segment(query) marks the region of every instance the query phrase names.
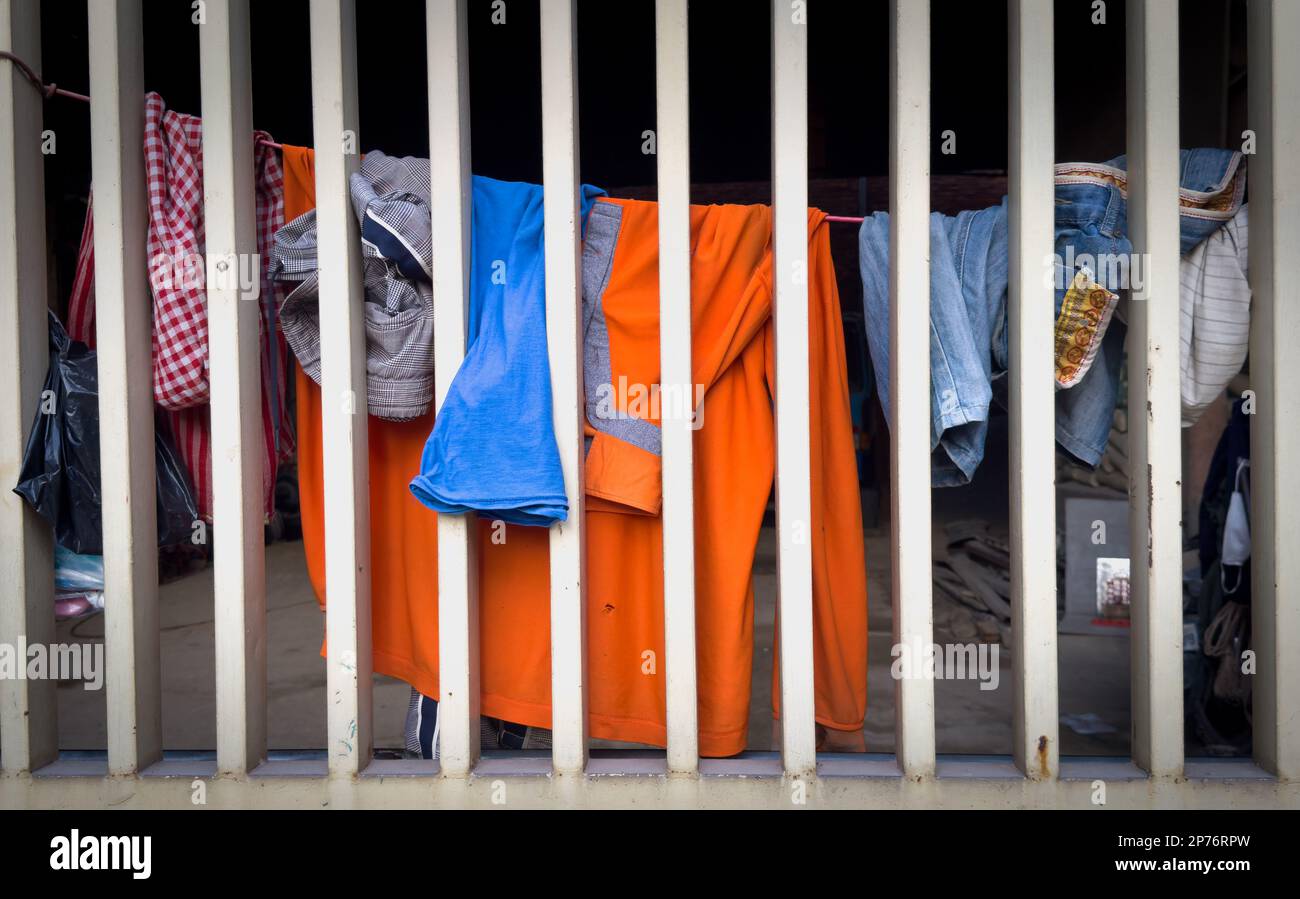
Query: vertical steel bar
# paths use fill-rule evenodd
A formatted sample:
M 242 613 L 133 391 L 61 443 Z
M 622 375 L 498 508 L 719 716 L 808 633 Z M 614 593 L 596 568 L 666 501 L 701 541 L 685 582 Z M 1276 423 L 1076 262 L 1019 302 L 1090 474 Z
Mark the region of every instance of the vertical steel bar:
M 429 0 L 426 7 L 432 196 L 439 198 L 433 209 L 434 296 L 438 326 L 435 330 L 435 401 L 440 409 L 467 349 L 471 210 L 470 123 L 467 14 L 465 0 Z M 477 762 L 480 747 L 479 702 L 478 522 L 473 513 L 462 515 L 439 514 L 438 523 L 439 713 L 440 769 L 446 775 L 467 776 Z
M 1179 365 L 1179 121 L 1178 0 L 1133 0 L 1127 8 L 1129 186 L 1128 217 L 1131 244 L 1146 276 L 1132 291 L 1128 335 L 1130 456 L 1133 460 L 1130 487 L 1131 579 L 1132 599 L 1133 756 L 1139 766 L 1156 776 L 1178 776 L 1183 768 L 1181 453 Z
M 0 466 L 7 489 L 17 483 L 28 431 L 43 401 L 42 392 L 48 357 L 44 184 L 41 95 L 10 62 L 0 66 L 0 220 L 10 225 L 0 228 L 0 353 L 9 374 L 0 378 Z M 0 494 L 0 594 L 0 645 L 51 644 L 54 638 L 52 540 L 48 525 L 13 490 L 4 489 Z M 0 677 L 0 765 L 6 773 L 28 772 L 57 758 L 55 681 Z M 0 0 L 0 47 L 19 56 L 40 72 L 40 10 L 38 0 Z
M 1014 700 L 1013 755 L 1018 768 L 1032 779 L 1051 779 L 1058 772 L 1059 742 L 1056 632 L 1056 581 L 1053 321 L 1054 301 L 1052 282 L 1044 280 L 1044 270 L 1052 264 L 1054 221 L 1054 130 L 1053 7 L 1039 0 L 1010 0 L 1009 272 L 1010 508 Z
M 350 201 L 349 178 L 359 165 L 355 19 L 355 0 L 310 0 L 310 24 L 314 137 L 321 309 L 333 310 L 321 320 L 323 450 L 325 501 L 327 680 L 327 744 L 330 774 L 341 778 L 357 774 L 369 764 L 372 747 L 372 654 L 370 612 L 370 544 L 368 478 L 367 376 L 359 229 Z
M 159 635 L 151 333 L 152 314 L 146 264 L 146 192 L 143 151 L 144 109 L 142 20 L 139 0 L 97 0 L 88 4 L 90 82 L 94 87 L 90 111 L 92 176 L 95 192 L 95 274 L 101 468 L 102 521 L 106 603 L 105 622 L 108 764 L 111 775 L 132 775 L 161 758 L 160 642 Z
M 1300 602 L 1300 410 L 1300 395 L 1284 369 L 1300 338 L 1300 171 L 1300 108 L 1295 93 L 1300 84 L 1300 5 L 1288 0 L 1251 0 L 1248 9 L 1248 127 L 1255 132 L 1258 153 L 1250 162 L 1250 278 L 1254 303 L 1250 356 L 1251 386 L 1255 392 L 1256 411 L 1251 420 L 1252 644 L 1257 660 L 1253 702 L 1254 754 L 1260 765 L 1282 779 L 1300 780 Z
M 553 766 L 558 774 L 579 774 L 585 769 L 587 756 L 586 623 L 584 518 L 582 368 L 578 177 L 577 37 L 575 0 L 541 0 L 541 78 L 542 86 L 545 271 L 548 351 L 552 388 L 554 426 L 568 498 L 568 519 L 550 528 Z
M 784 0 L 772 0 L 772 79 L 773 255 L 775 362 L 777 552 L 782 742 L 783 765 L 787 776 L 812 775 L 817 767 L 813 685 L 810 420 L 808 292 L 807 143 L 807 7 Z
M 929 237 L 930 81 L 930 0 L 892 0 L 891 30 L 890 265 L 891 352 L 890 357 L 891 453 L 891 513 L 894 532 L 891 550 L 891 580 L 894 645 L 904 651 L 931 646 L 933 638 L 931 534 L 930 373 L 930 241 Z M 897 757 L 905 777 L 929 777 L 935 764 L 934 681 L 914 670 L 896 681 L 895 698 Z
M 219 773 L 244 774 L 256 768 L 266 757 L 267 712 L 266 595 L 262 497 L 263 437 L 259 335 L 261 326 L 260 265 L 257 253 L 253 159 L 251 67 L 248 0 L 209 0 L 206 21 L 200 28 L 200 64 L 204 117 L 203 137 L 208 316 L 210 350 L 211 420 L 214 531 L 220 535 L 213 548 L 216 662 L 217 758 Z
M 668 748 L 668 770 L 675 773 L 694 773 L 698 767 L 693 470 L 693 430 L 689 413 L 694 401 L 691 332 L 688 17 L 686 0 L 658 0 L 656 7 L 656 145 L 658 168 L 661 391 L 678 397 L 678 402 L 660 408 L 677 408 L 682 415 L 661 415 L 662 445 L 664 595 Z

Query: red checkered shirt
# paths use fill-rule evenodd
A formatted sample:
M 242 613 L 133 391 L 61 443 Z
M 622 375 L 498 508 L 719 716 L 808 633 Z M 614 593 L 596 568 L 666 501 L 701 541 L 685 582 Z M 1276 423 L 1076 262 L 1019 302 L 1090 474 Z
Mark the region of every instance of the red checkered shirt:
M 194 481 L 196 505 L 204 518 L 211 521 L 212 503 L 210 417 L 208 408 L 207 301 L 205 289 L 201 119 L 167 110 L 159 94 L 146 95 L 145 157 L 149 196 L 148 260 L 153 303 L 153 383 L 156 403 L 167 410 L 174 442 Z M 283 223 L 283 173 L 273 150 L 259 141 L 271 139 L 264 131 L 254 133 L 257 243 L 260 260 L 262 319 L 261 338 L 262 406 L 265 453 L 263 486 L 265 513 L 271 515 L 277 464 L 294 456 L 295 442 L 286 400 L 287 347 L 276 325 L 277 296 L 275 283 L 267 275 L 274 234 Z M 95 346 L 93 210 L 88 206 L 68 314 L 68 332 L 73 339 Z

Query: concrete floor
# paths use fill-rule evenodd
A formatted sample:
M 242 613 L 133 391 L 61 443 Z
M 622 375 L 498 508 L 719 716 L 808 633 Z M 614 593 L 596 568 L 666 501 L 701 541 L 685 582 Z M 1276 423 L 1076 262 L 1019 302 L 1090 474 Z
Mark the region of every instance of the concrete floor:
M 269 745 L 277 750 L 311 749 L 325 745 L 325 667 L 319 654 L 324 621 L 308 581 L 301 543 L 278 543 L 267 548 L 269 695 Z M 215 746 L 215 675 L 211 567 L 163 585 L 160 600 L 162 656 L 164 746 L 177 750 L 206 750 Z M 1093 736 L 1081 735 L 1062 723 L 1062 754 L 1127 755 L 1129 730 L 1128 641 L 1126 637 L 1060 636 L 1061 716 L 1084 715 L 1082 729 L 1110 730 Z M 937 680 L 937 748 L 942 753 L 1010 754 L 1012 739 L 1010 654 L 1002 651 L 999 689 L 983 692 L 975 680 Z M 890 674 L 889 536 L 886 527 L 866 532 L 869 579 L 869 708 L 864 732 L 868 751 L 892 752 L 894 726 L 893 681 Z M 776 589 L 774 532 L 764 529 L 755 565 L 756 607 L 755 661 L 750 718 L 749 749 L 773 749 L 771 706 L 772 642 Z M 87 692 L 78 684 L 63 684 L 58 691 L 60 744 L 65 749 L 103 749 L 106 745 L 104 692 Z M 375 745 L 380 748 L 400 748 L 409 687 L 391 678 L 375 676 Z M 58 641 L 78 642 L 102 640 L 103 618 L 97 617 L 59 624 Z
M 270 748 L 288 750 L 312 749 L 325 746 L 325 664 L 319 653 L 323 637 L 324 620 L 308 578 L 301 542 L 267 546 L 268 736 Z M 164 584 L 160 589 L 163 701 L 163 738 L 166 749 L 202 750 L 216 747 L 215 676 L 212 568 L 208 566 L 187 576 Z M 61 749 L 102 749 L 106 746 L 104 692 L 86 692 L 77 684 L 59 685 L 59 729 Z M 403 744 L 403 725 L 410 694 L 409 686 L 391 678 L 376 676 L 374 692 L 375 746 L 397 748 Z M 102 639 L 102 615 L 74 623 L 59 623 L 57 640 L 78 641 Z

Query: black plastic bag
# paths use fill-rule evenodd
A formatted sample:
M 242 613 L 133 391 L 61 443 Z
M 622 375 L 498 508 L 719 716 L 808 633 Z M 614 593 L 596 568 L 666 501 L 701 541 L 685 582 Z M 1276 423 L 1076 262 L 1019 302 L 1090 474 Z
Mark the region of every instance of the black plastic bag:
M 96 353 L 80 342 L 72 341 L 52 311 L 49 315 L 50 363 L 42 397 L 26 446 L 19 484 L 14 488 L 52 527 L 58 544 L 78 554 L 102 554 L 101 477 Z M 158 543 L 161 547 L 190 541 L 197 512 L 186 469 L 166 436 L 166 428 L 155 426 Z

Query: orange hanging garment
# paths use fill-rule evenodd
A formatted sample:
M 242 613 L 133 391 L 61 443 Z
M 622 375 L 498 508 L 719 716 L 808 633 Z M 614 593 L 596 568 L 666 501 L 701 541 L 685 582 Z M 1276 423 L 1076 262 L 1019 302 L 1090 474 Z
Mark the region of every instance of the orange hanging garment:
M 695 435 L 696 590 L 700 747 L 705 756 L 729 756 L 745 749 L 753 656 L 753 560 L 774 471 L 773 367 L 770 208 L 757 206 L 691 207 L 694 379 L 705 391 Z M 595 738 L 665 745 L 662 544 L 659 462 L 655 447 L 611 433 L 599 422 L 587 428 L 587 553 L 589 725 Z M 866 574 L 839 305 L 824 213 L 810 209 L 809 228 L 814 654 L 817 721 L 836 730 L 860 730 L 866 704 Z M 436 515 L 419 504 L 407 490 L 432 426 L 432 415 L 409 422 L 369 421 L 370 454 L 372 622 L 375 671 L 403 679 L 428 696 L 438 697 Z M 482 522 L 479 560 L 482 712 L 530 726 L 550 727 L 549 543 L 546 529 Z M 591 210 L 584 255 L 599 243 L 610 252 L 601 259 L 584 259 L 584 282 L 603 264 L 586 292 L 602 320 L 613 401 L 626 413 L 638 394 L 618 387 L 658 383 L 658 291 L 657 204 L 642 201 L 602 200 Z M 308 570 L 321 603 L 325 598 L 320 388 L 297 370 L 300 499 Z M 286 219 L 291 219 L 314 205 L 311 151 L 285 147 Z

